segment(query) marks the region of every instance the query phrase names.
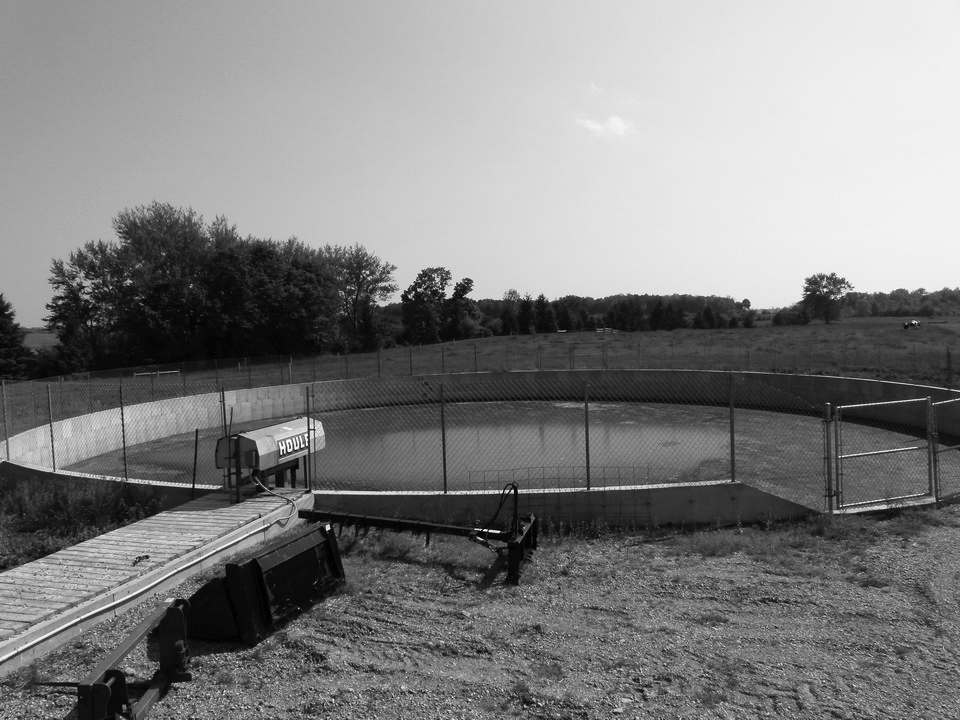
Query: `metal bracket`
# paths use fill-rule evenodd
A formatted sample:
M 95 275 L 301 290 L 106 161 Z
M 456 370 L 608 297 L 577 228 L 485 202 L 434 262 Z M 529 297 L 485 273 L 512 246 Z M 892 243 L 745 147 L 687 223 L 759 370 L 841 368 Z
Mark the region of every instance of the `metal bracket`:
M 134 630 L 77 685 L 78 696 L 77 711 L 78 720 L 139 720 L 145 717 L 150 708 L 165 695 L 172 683 L 191 680 L 193 675 L 188 671 L 189 657 L 186 620 L 190 604 L 185 600 L 177 599 L 153 613 Z M 116 667 L 142 640 L 156 630 L 158 635 L 160 667 L 135 703 L 131 704 L 130 689 L 142 685 L 128 683 L 125 673 Z

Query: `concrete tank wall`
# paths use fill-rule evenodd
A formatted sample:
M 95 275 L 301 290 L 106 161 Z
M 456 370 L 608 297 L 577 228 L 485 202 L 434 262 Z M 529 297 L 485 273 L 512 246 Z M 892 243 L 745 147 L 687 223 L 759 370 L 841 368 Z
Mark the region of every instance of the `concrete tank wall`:
M 758 405 L 775 390 L 778 410 L 798 413 L 821 412 L 825 402 L 834 406 L 930 398 L 935 402 L 960 399 L 960 391 L 917 385 L 841 377 L 683 370 L 566 371 L 460 374 L 321 382 L 315 384 L 317 411 L 405 404 L 435 400 L 441 383 L 450 401 L 557 399 L 581 401 L 589 383 L 591 400 L 662 402 L 693 402 L 709 405 L 728 405 L 732 391 L 739 406 Z M 42 467 L 62 467 L 121 448 L 125 436 L 128 446 L 222 425 L 223 417 L 218 392 L 126 406 L 123 410 L 123 428 L 120 409 L 112 409 L 54 422 L 10 437 L 7 446 L 0 445 L 0 459 Z M 305 412 L 307 385 L 299 384 L 227 391 L 224 395 L 229 423 L 236 424 L 272 420 Z M 941 432 L 960 436 L 960 412 L 944 414 L 939 427 Z M 919 425 L 925 421 L 923 414 L 904 410 L 900 422 Z M 859 417 L 890 417 L 884 412 L 861 409 L 849 411 Z
M 484 373 L 334 381 L 315 383 L 315 412 L 436 401 L 441 383 L 449 401 L 556 399 L 582 401 L 588 384 L 591 400 L 660 402 L 728 405 L 732 391 L 738 406 L 761 406 L 775 396 L 777 411 L 822 414 L 825 402 L 835 406 L 931 398 L 935 402 L 960 399 L 960 392 L 942 388 L 842 377 L 676 370 L 579 371 Z M 9 461 L 32 469 L 53 467 L 52 441 L 58 468 L 120 448 L 124 438 L 129 446 L 223 424 L 223 413 L 218 392 L 128 406 L 123 408 L 123 429 L 119 408 L 69 419 L 21 433 L 9 439 Z M 567 517 L 576 506 L 576 521 L 628 511 L 635 519 L 677 517 L 690 522 L 708 517 L 707 522 L 747 521 L 759 514 L 788 515 L 801 508 L 771 496 L 760 499 L 757 491 L 733 482 L 713 488 L 603 490 L 550 493 L 536 499 L 541 512 Z M 237 424 L 272 420 L 304 413 L 308 386 L 300 384 L 224 392 L 228 423 Z M 925 422 L 924 403 L 898 410 L 897 422 L 922 428 Z M 960 437 L 960 402 L 939 420 L 939 431 Z M 405 503 L 426 507 L 423 493 L 398 498 L 383 494 L 378 503 L 401 509 Z M 888 412 L 860 409 L 849 411 L 859 417 L 889 418 Z M 696 491 L 698 511 L 691 516 L 691 500 L 679 496 Z M 713 497 L 717 492 L 741 499 L 731 504 Z M 675 502 L 688 510 L 657 511 Z M 13 472 L 9 463 L 0 463 L 0 476 Z M 80 477 L 62 472 L 62 478 L 75 483 Z M 6 446 L 0 446 L 0 459 L 6 455 Z M 481 504 L 486 508 L 490 498 L 482 497 Z

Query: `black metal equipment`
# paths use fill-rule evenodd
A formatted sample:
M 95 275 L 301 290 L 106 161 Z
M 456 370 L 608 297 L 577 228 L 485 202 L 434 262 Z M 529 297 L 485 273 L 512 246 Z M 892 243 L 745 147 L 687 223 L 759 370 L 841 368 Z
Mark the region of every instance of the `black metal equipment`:
M 312 525 L 289 536 L 280 538 L 269 545 L 255 556 L 239 563 L 227 563 L 224 577 L 213 579 L 200 588 L 190 599 L 193 619 L 190 630 L 190 638 L 216 641 L 238 638 L 248 645 L 255 645 L 282 619 L 305 608 L 333 591 L 345 578 L 336 538 L 329 525 Z
M 215 449 L 215 463 L 217 468 L 228 471 L 227 486 L 233 490 L 232 501 L 237 502 L 241 501 L 241 486 L 249 485 L 249 492 L 258 492 L 264 488 L 284 487 L 288 480 L 291 488 L 295 488 L 297 484 L 297 472 L 302 466 L 305 473 L 304 487 L 309 487 L 309 455 L 325 447 L 325 439 L 322 423 L 311 418 L 299 417 L 281 423 L 219 438 Z
M 433 533 L 465 537 L 494 551 L 501 557 L 507 556 L 507 572 L 506 581 L 510 584 L 518 585 L 522 565 L 537 547 L 538 524 L 534 514 L 519 516 L 518 487 L 516 483 L 509 483 L 503 490 L 512 489 L 514 501 L 513 520 L 508 530 L 496 530 L 490 528 L 504 503 L 505 495 L 501 494 L 500 506 L 488 526 L 479 528 L 430 522 L 421 520 L 367 515 L 320 510 L 299 510 L 299 517 L 314 522 L 322 520 L 334 522 L 343 527 L 348 526 L 385 529 L 397 531 L 408 531 L 425 535 L 427 545 Z M 491 542 L 503 542 L 506 546 L 496 547 Z
M 123 642 L 98 664 L 85 680 L 77 684 L 78 695 L 77 714 L 78 720 L 139 720 L 145 717 L 150 708 L 165 695 L 172 683 L 192 680 L 192 674 L 188 672 L 189 654 L 187 643 L 187 620 L 189 602 L 177 598 L 155 612 L 125 638 Z M 159 668 L 145 688 L 142 684 L 128 683 L 125 673 L 116 667 L 147 635 L 154 631 L 158 633 Z M 145 689 L 137 701 L 131 705 L 130 689 Z

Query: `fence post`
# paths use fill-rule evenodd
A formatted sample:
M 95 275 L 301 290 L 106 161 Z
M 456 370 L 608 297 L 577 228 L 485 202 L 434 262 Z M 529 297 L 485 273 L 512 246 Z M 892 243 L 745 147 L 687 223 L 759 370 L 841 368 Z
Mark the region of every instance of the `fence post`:
M 414 376 L 413 367 L 413 358 L 412 345 L 409 349 L 409 372 L 410 376 Z
M 475 342 L 473 346 L 474 364 L 474 374 L 478 373 L 478 352 L 477 345 Z
M 584 418 L 585 440 L 586 481 L 586 489 L 591 490 L 591 474 L 590 451 L 589 426 L 589 391 L 590 385 L 587 383 L 584 390 Z
M 443 489 L 443 493 L 447 495 L 447 451 L 446 438 L 445 417 L 444 384 L 440 382 L 439 391 L 440 417 L 441 425 L 442 457 Z
M 836 500 L 836 510 L 842 509 L 843 500 L 842 473 L 842 407 L 838 407 L 834 409 L 833 419 L 834 439 L 834 460 L 835 464 L 834 479 L 834 496 Z
M 825 486 L 825 495 L 827 502 L 828 512 L 832 513 L 834 509 L 833 470 L 832 462 L 831 437 L 831 424 L 832 420 L 831 415 L 832 410 L 830 403 L 825 403 L 823 424 L 824 430 L 824 444 Z
M 317 476 L 317 449 L 314 449 L 311 459 L 310 478 L 310 491 L 313 491 L 314 480 Z M 311 412 L 316 413 L 316 384 L 310 386 Z M 313 429 L 311 437 L 315 439 L 316 433 L 316 418 L 311 416 L 310 420 Z
M 946 383 L 947 387 L 951 387 L 953 378 L 952 361 L 951 350 L 950 346 L 947 346 L 946 351 Z
M 382 378 L 382 355 L 381 357 L 382 352 L 379 347 L 377 350 L 377 374 L 378 378 Z
M 730 376 L 729 401 L 729 423 L 730 463 L 731 482 L 736 482 L 736 459 L 735 436 L 735 385 L 737 376 L 735 373 Z
M 191 500 L 195 499 L 195 492 L 197 469 L 199 437 L 199 428 L 195 428 L 195 437 L 193 461 L 192 483 L 191 488 Z
M 938 442 L 932 398 L 927 396 L 927 440 L 928 462 L 928 484 L 929 492 L 934 498 L 936 502 L 939 502 L 939 492 L 936 468 L 937 456 L 936 449 Z
M 0 379 L 0 399 L 2 399 L 2 415 L 5 450 L 5 459 L 9 461 L 10 459 L 10 452 L 8 426 L 7 418 L 8 416 L 7 407 L 6 384 L 5 380 Z
M 445 348 L 441 343 L 440 347 L 441 361 L 441 374 L 445 374 Z
M 124 476 L 125 481 L 128 479 L 127 451 L 127 447 L 125 431 L 125 417 L 123 393 L 123 385 L 121 381 L 119 388 L 120 411 L 121 419 L 122 449 Z
M 312 413 L 311 412 L 311 397 L 312 385 L 304 385 L 304 399 L 305 415 L 307 422 L 307 454 L 304 460 L 304 483 L 305 487 L 308 491 L 312 491 L 312 484 L 311 469 L 310 465 L 312 456 L 315 451 L 313 444 L 313 434 L 311 430 Z
M 56 473 L 55 439 L 54 438 L 54 423 L 53 416 L 52 399 L 50 385 L 47 383 L 47 391 L 49 427 L 51 447 L 51 454 L 52 470 Z

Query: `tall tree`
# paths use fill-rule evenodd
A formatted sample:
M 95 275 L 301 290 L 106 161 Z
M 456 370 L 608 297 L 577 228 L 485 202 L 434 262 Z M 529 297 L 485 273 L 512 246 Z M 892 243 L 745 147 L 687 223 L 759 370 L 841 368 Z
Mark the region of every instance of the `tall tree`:
M 195 357 L 200 353 L 198 328 L 203 326 L 203 312 L 206 304 L 202 276 L 212 248 L 209 236 L 201 216 L 191 209 L 177 208 L 169 204 L 154 202 L 149 205 L 121 211 L 114 219 L 113 226 L 119 241 L 119 256 L 127 276 L 129 297 L 123 308 L 122 323 L 139 356 L 163 362 L 175 361 Z
M 379 303 L 385 301 L 397 291 L 398 287 L 392 276 L 397 267 L 375 255 L 358 243 L 351 247 L 325 245 L 322 252 L 325 259 L 332 265 L 344 333 L 351 343 L 368 344 L 371 339 L 369 334 L 374 327 L 375 309 Z M 360 341 L 361 323 L 367 323 L 364 332 L 368 335 L 364 342 Z
M 819 273 L 805 279 L 803 289 L 802 302 L 812 317 L 824 319 L 825 324 L 838 317 L 842 301 L 845 295 L 853 289 L 853 285 L 844 278 L 834 273 L 827 274 Z
M 455 284 L 451 297 L 444 303 L 444 330 L 441 337 L 446 340 L 456 340 L 474 337 L 479 333 L 480 325 L 480 315 L 479 308 L 476 302 L 466 296 L 473 290 L 473 279 L 465 278 Z
M 21 380 L 25 378 L 32 353 L 25 345 L 26 331 L 16 322 L 14 309 L 1 292 L 0 295 L 0 379 L 9 380 Z
M 500 316 L 501 322 L 501 332 L 505 335 L 512 335 L 519 332 L 518 313 L 521 296 L 517 290 L 512 288 L 504 293 L 502 303 Z
M 517 314 L 518 333 L 526 335 L 531 334 L 535 332 L 536 314 L 533 298 L 528 292 L 518 303 Z
M 121 321 L 121 312 L 132 300 L 132 284 L 127 277 L 116 245 L 91 240 L 78 250 L 71 252 L 67 261 L 56 259 L 52 261 L 50 283 L 53 290 L 52 300 L 45 307 L 50 313 L 45 319 L 46 327 L 56 334 L 63 353 L 71 358 L 79 368 L 98 369 L 119 365 L 125 358 L 125 339 Z
M 553 307 L 545 295 L 541 293 L 534 302 L 535 320 L 535 328 L 537 333 L 554 333 L 558 330 L 556 315 Z
M 333 267 L 320 252 L 292 238 L 284 243 L 253 238 L 242 239 L 236 229 L 220 216 L 207 228 L 195 212 L 157 203 L 120 212 L 114 220 L 117 243 L 92 242 L 70 255 L 69 261 L 54 260 L 51 276 L 54 294 L 47 323 L 80 369 L 96 369 L 148 362 L 165 362 L 219 356 L 312 352 L 334 345 L 337 338 L 338 299 Z
M 442 267 L 430 267 L 420 271 L 414 281 L 401 295 L 402 316 L 405 329 L 404 335 L 408 342 L 424 344 L 439 342 L 444 316 L 444 305 L 446 298 L 446 289 L 452 278 L 450 271 Z

